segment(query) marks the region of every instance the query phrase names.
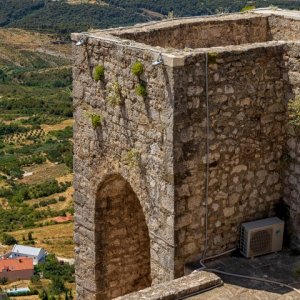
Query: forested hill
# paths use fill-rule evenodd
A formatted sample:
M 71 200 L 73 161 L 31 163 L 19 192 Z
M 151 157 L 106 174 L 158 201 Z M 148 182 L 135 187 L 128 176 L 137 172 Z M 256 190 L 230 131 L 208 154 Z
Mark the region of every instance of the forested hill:
M 149 0 L 66 0 L 0 0 L 0 27 L 15 27 L 37 31 L 61 34 L 67 37 L 70 32 L 83 31 L 93 28 L 103 28 L 126 25 L 158 19 L 165 17 L 171 12 L 176 16 L 188 16 L 213 14 L 217 12 L 232 12 L 239 11 L 250 2 L 243 0 Z M 257 8 L 272 5 L 283 8 L 296 9 L 300 8 L 300 0 L 258 0 L 254 1 Z

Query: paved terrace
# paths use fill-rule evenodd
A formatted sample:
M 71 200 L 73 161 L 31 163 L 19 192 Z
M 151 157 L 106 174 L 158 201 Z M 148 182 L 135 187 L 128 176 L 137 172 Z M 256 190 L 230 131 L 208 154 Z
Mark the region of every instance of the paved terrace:
M 242 257 L 226 257 L 206 264 L 210 268 L 217 269 L 223 271 L 262 278 L 289 284 L 298 289 L 300 289 L 300 274 L 296 276 L 296 269 L 300 270 L 300 256 L 295 254 L 288 250 L 251 259 L 247 259 Z M 223 279 L 224 285 L 220 287 L 196 296 L 187 298 L 189 300 L 274 300 L 300 300 L 300 294 L 287 288 L 272 284 L 217 274 Z

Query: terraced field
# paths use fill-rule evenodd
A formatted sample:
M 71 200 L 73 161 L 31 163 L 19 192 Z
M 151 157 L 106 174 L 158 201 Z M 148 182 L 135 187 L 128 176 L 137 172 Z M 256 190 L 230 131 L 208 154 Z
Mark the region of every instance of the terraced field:
M 14 237 L 22 244 L 33 244 L 44 247 L 47 251 L 70 258 L 73 256 L 73 224 L 55 224 L 53 217 L 73 214 L 72 163 L 72 101 L 70 93 L 71 87 L 70 45 L 60 42 L 56 36 L 23 31 L 19 29 L 0 29 L 0 181 L 0 237 L 4 232 Z M 4 252 L 11 247 L 2 245 L 0 252 Z M 30 231 L 33 236 L 33 241 L 28 241 L 27 236 Z

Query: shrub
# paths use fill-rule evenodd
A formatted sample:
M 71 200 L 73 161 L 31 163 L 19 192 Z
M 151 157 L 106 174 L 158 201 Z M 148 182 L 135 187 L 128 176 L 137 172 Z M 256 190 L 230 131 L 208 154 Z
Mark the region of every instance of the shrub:
M 138 166 L 139 162 L 139 154 L 138 150 L 134 149 L 130 149 L 130 150 L 126 152 L 123 158 L 124 162 L 129 168 L 133 168 Z
M 103 116 L 92 114 L 90 116 L 92 124 L 92 125 L 94 129 L 100 126 L 102 122 L 103 118 L 101 117 Z
M 99 65 L 94 68 L 93 77 L 95 81 L 99 81 L 103 79 L 104 77 L 104 73 L 105 69 L 103 65 Z
M 28 240 L 33 240 L 33 232 L 29 231 L 31 232 L 28 232 Z
M 58 295 L 66 291 L 66 289 L 64 285 L 64 282 L 62 278 L 58 276 L 56 276 L 52 278 L 51 279 L 50 289 L 53 294 Z
M 1 239 L 2 244 L 7 245 L 12 245 L 17 244 L 17 240 L 12 236 L 8 234 L 4 233 L 3 232 Z
M 0 277 L 0 284 L 4 285 L 8 283 L 8 279 L 5 277 Z
M 40 275 L 36 274 L 34 274 L 31 278 L 31 280 L 30 278 L 31 283 L 36 284 L 40 282 Z
M 133 75 L 138 76 L 139 76 L 144 72 L 144 68 L 143 64 L 139 61 L 136 61 L 133 65 L 131 70 Z
M 109 90 L 109 93 L 107 99 L 109 103 L 113 106 L 121 105 L 122 101 L 121 95 L 120 88 L 118 81 L 115 81 L 112 85 Z
M 142 97 L 146 97 L 147 96 L 147 92 L 146 88 L 144 84 L 138 84 L 135 90 L 136 94 L 137 95 Z
M 48 300 L 49 298 L 45 290 L 44 289 L 40 292 L 39 297 L 40 299 L 44 300 Z
M 56 277 L 59 276 L 59 277 L 63 282 L 67 281 L 68 282 L 74 282 L 74 276 L 75 270 L 74 265 L 70 265 L 67 263 L 61 264 L 53 254 L 49 254 L 46 258 L 45 262 L 43 262 L 39 264 L 35 267 L 35 272 L 37 273 L 42 272 L 44 277 L 44 278 L 54 280 L 55 285 L 56 283 Z M 61 287 L 61 283 L 57 283 L 60 285 Z

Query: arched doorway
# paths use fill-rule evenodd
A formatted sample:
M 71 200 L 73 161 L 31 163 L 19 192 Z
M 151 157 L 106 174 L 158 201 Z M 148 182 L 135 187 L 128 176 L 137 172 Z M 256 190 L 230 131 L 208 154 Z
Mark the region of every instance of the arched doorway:
M 138 198 L 127 181 L 119 175 L 114 175 L 103 182 L 99 188 L 97 195 L 96 204 L 95 217 L 96 267 L 95 271 L 97 288 L 97 299 L 110 299 L 151 286 L 150 265 L 150 240 L 144 214 Z

